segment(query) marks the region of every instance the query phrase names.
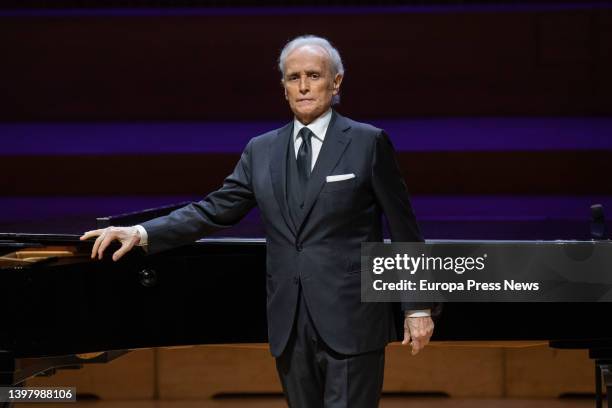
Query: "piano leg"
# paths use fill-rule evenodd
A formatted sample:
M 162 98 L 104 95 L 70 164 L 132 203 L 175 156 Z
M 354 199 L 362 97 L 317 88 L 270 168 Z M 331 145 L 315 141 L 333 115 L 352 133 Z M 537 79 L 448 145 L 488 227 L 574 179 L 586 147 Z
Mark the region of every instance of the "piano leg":
M 601 368 L 598 360 L 595 360 L 595 398 L 596 408 L 602 408 L 602 385 L 601 376 L 602 378 Z
M 596 368 L 596 407 L 601 408 L 603 400 L 602 385 L 602 380 L 605 385 L 606 389 L 608 403 L 607 404 L 608 408 L 612 408 L 612 398 L 610 398 L 612 391 L 612 360 L 595 360 Z

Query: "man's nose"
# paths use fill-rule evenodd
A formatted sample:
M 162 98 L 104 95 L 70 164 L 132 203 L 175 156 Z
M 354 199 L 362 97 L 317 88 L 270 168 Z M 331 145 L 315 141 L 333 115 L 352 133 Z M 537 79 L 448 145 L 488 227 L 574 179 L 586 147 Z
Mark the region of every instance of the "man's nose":
M 309 90 L 309 83 L 306 77 L 302 77 L 300 80 L 299 89 L 301 93 L 307 93 Z

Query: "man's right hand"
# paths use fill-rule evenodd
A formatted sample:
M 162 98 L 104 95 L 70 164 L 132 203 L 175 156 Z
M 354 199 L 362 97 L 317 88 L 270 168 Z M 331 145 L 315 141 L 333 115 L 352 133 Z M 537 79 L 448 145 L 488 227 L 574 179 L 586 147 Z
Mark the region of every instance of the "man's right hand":
M 86 240 L 90 238 L 97 237 L 92 249 L 91 258 L 94 259 L 97 255 L 98 259 L 102 259 L 104 251 L 105 251 L 112 241 L 117 240 L 121 243 L 121 247 L 113 253 L 112 259 L 115 261 L 119 260 L 123 255 L 129 251 L 140 242 L 140 234 L 136 227 L 110 227 L 85 232 L 80 238 L 80 240 Z

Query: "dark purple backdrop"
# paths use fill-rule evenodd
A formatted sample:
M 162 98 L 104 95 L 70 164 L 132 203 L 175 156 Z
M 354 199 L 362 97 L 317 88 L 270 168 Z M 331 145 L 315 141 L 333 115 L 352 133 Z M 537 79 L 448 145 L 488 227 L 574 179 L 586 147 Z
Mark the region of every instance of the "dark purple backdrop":
M 589 205 L 599 201 L 612 210 L 612 184 L 609 176 L 612 157 L 612 11 L 605 6 L 566 4 L 541 6 L 433 7 L 200 9 L 161 10 L 13 11 L 0 14 L 0 231 L 79 232 L 92 226 L 95 217 L 199 198 L 218 186 L 233 166 L 248 139 L 291 119 L 282 94 L 275 60 L 284 42 L 297 34 L 314 33 L 329 37 L 341 50 L 347 69 L 339 110 L 345 115 L 383 127 L 391 135 L 426 238 L 519 238 L 530 239 L 587 238 L 589 233 Z M 256 211 L 238 228 L 223 232 L 227 235 L 262 235 Z

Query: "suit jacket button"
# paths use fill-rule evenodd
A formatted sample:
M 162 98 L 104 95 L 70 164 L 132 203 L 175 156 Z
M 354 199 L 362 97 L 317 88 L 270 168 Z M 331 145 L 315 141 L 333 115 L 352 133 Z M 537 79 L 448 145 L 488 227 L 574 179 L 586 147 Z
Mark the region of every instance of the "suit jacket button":
M 303 248 L 301 244 L 297 244 L 296 247 L 297 251 L 301 252 Z
M 293 282 L 294 280 L 294 284 L 298 284 L 299 282 L 299 281 L 298 277 L 294 277 Z

